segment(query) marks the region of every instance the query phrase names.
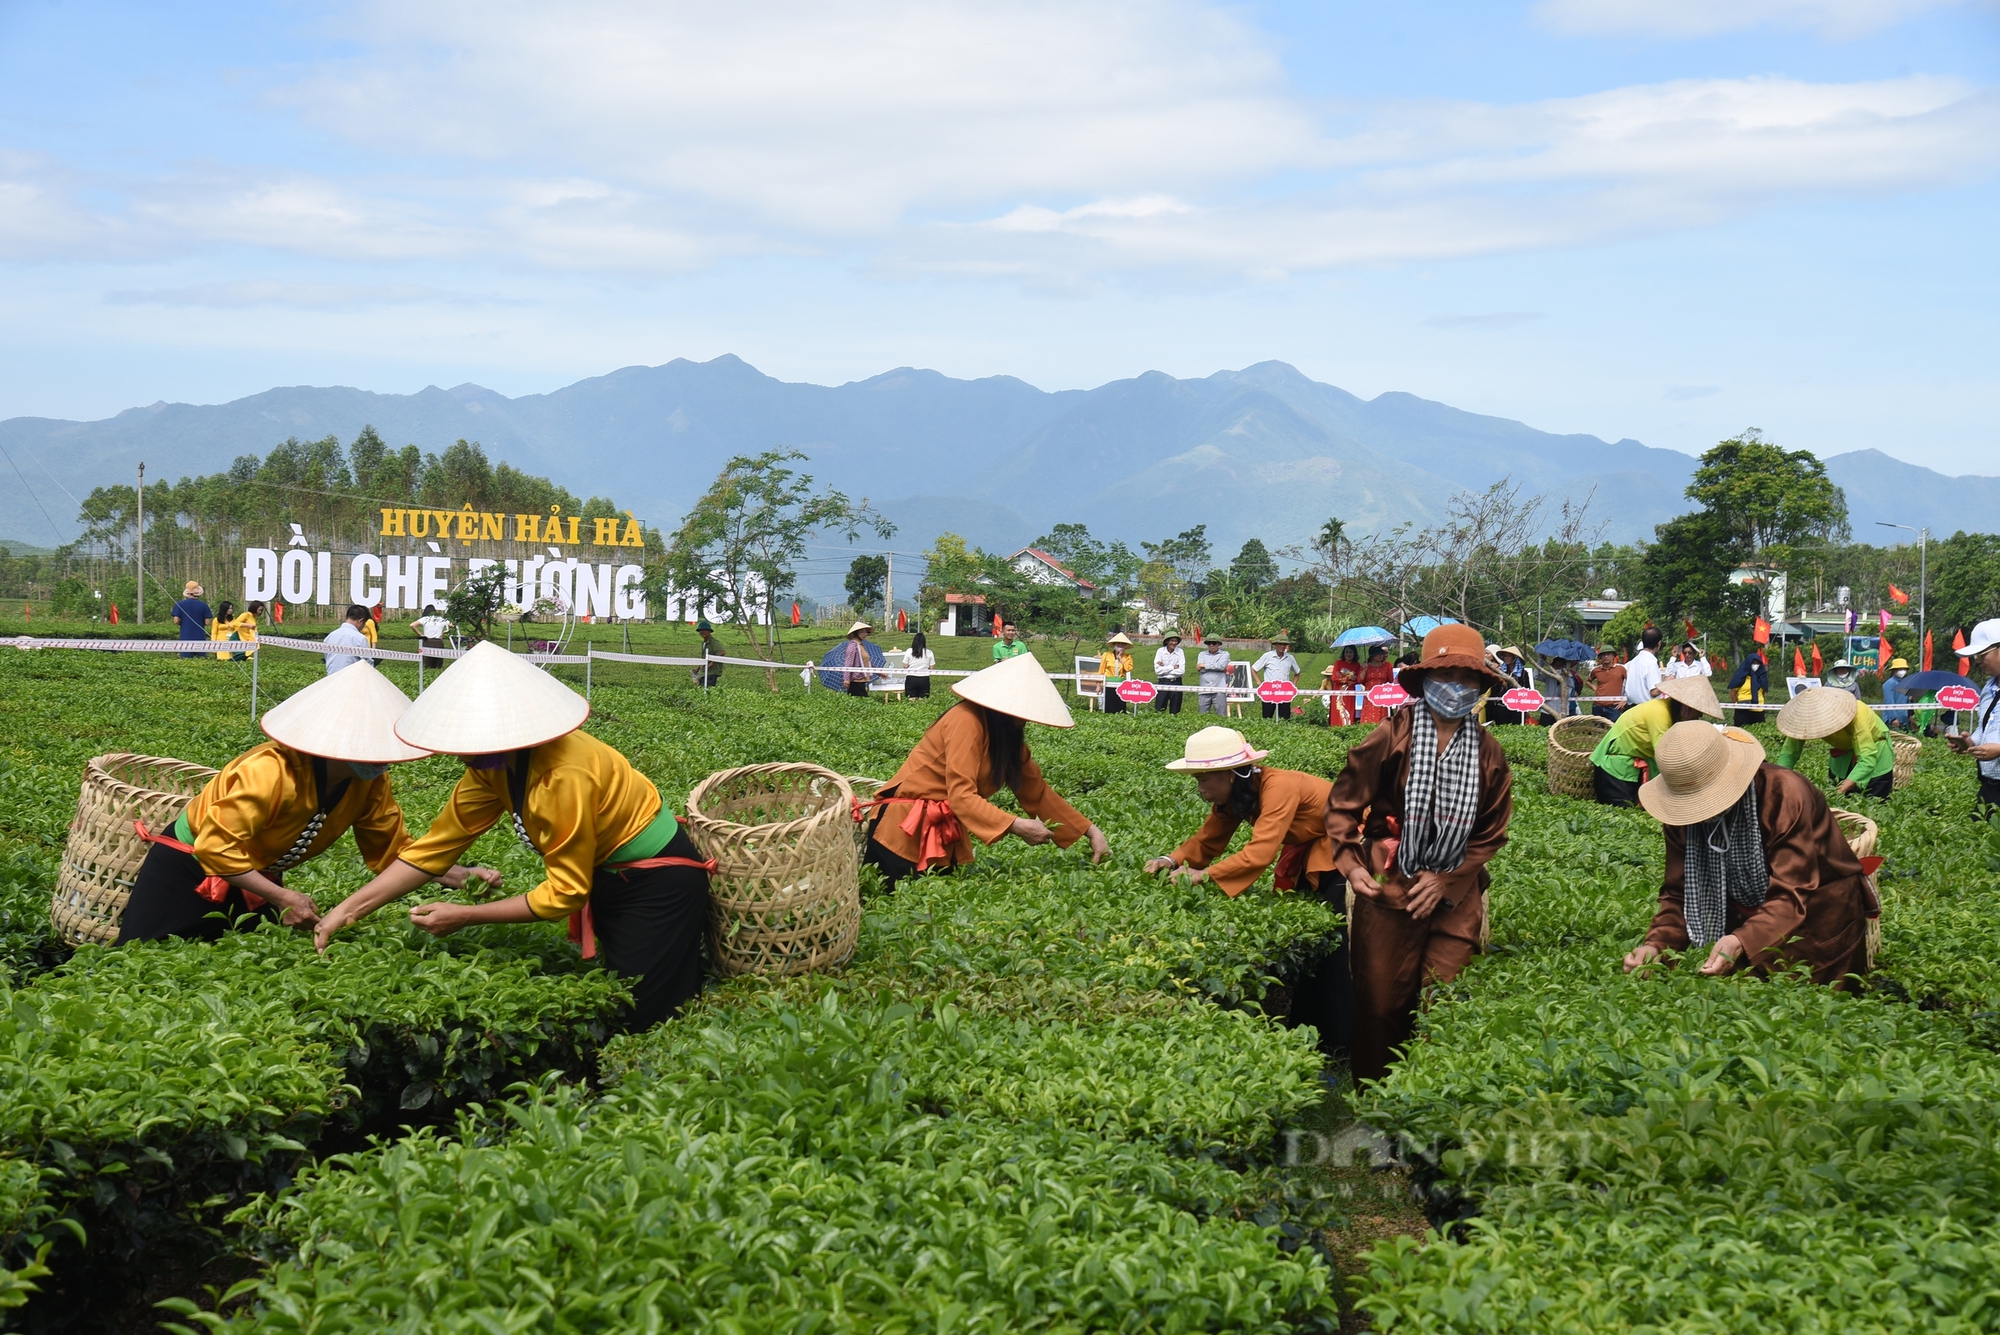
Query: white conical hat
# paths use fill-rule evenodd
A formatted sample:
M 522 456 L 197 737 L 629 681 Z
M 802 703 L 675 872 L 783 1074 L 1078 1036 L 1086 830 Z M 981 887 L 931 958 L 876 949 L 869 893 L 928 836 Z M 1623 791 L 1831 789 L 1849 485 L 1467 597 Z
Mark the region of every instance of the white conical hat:
M 459 755 L 486 755 L 538 745 L 577 729 L 591 713 L 588 703 L 568 686 L 491 642 L 481 641 L 441 673 L 407 710 L 396 731 L 406 741 L 435 752 Z
M 271 739 L 305 754 L 366 764 L 385 764 L 424 758 L 429 752 L 402 741 L 394 729 L 412 703 L 398 687 L 367 661 L 358 661 L 296 693 L 265 713 L 260 725 Z
M 1059 692 L 1041 665 L 1032 655 L 1022 653 L 959 680 L 952 688 L 961 697 L 990 709 L 1029 721 L 1060 728 L 1074 727 L 1074 721 Z

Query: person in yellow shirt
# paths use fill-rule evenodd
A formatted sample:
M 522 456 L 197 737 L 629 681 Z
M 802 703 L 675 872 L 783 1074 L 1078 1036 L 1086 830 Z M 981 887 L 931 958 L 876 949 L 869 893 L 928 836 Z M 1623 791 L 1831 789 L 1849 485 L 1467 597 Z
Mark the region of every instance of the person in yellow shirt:
M 229 761 L 167 830 L 141 832 L 150 844 L 121 919 L 118 943 L 174 937 L 218 938 L 230 924 L 267 908 L 286 926 L 310 927 L 320 918 L 311 896 L 283 886 L 285 872 L 326 850 L 351 828 L 364 861 L 377 870 L 391 865 L 410 840 L 387 773 L 389 765 L 427 754 L 395 737 L 394 724 L 411 702 L 393 683 L 365 662 L 303 689 L 266 713 L 261 723 L 270 740 Z M 438 877 L 454 889 L 472 875 L 497 885 L 501 877 L 489 869 L 450 865 Z
M 480 905 L 433 901 L 411 909 L 411 922 L 438 937 L 475 924 L 536 922 L 565 917 L 586 958 L 594 958 L 601 941 L 606 966 L 633 980 L 632 1026 L 642 1029 L 678 1011 L 702 986 L 702 937 L 708 908 L 710 863 L 705 862 L 653 785 L 613 748 L 579 730 L 590 706 L 571 689 L 490 642 L 481 642 L 440 674 L 398 723 L 397 735 L 412 746 L 458 756 L 468 767 L 429 830 L 365 886 L 321 918 L 315 937 L 322 952 L 337 932 L 433 879 L 490 827 L 510 817 L 516 837 L 544 860 L 545 880 L 527 893 Z
M 1804 691 L 1787 702 L 1777 715 L 1777 728 L 1786 738 L 1774 763 L 1784 769 L 1797 769 L 1807 741 L 1824 738 L 1830 747 L 1829 774 L 1843 796 L 1861 790 L 1871 797 L 1888 801 L 1893 790 L 1894 748 L 1887 726 L 1872 708 L 1845 690 L 1823 687 Z
M 258 637 L 259 617 L 266 607 L 262 601 L 250 602 L 243 613 L 235 614 L 233 602 L 224 601 L 219 606 L 212 632 L 212 639 L 218 642 L 234 642 L 253 641 Z M 223 651 L 215 654 L 218 661 L 242 661 L 247 657 L 247 653 Z
M 1684 676 L 1665 679 L 1658 685 L 1656 698 L 1624 709 L 1592 753 L 1594 795 L 1597 803 L 1618 806 L 1638 806 L 1638 790 L 1646 776 L 1640 771 L 1652 768 L 1656 743 L 1673 724 L 1705 717 L 1720 723 L 1723 716 L 1708 676 Z
M 1107 647 L 1100 660 L 1100 670 L 1103 676 L 1103 706 L 1106 713 L 1126 712 L 1126 702 L 1117 693 L 1117 686 L 1133 678 L 1135 667 L 1133 656 L 1130 652 L 1132 641 L 1121 632 L 1112 634 L 1106 641 Z

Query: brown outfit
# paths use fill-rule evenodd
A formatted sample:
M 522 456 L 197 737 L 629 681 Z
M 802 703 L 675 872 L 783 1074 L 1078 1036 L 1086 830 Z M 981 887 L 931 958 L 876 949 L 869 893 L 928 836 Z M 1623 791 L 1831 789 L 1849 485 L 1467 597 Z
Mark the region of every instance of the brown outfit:
M 1016 816 L 985 800 L 1001 787 L 989 764 L 987 730 L 979 709 L 962 703 L 945 712 L 926 732 L 882 792 L 900 798 L 947 803 L 960 830 L 946 846 L 951 866 L 973 862 L 972 836 L 990 844 L 1007 835 Z M 1031 754 L 1024 748 L 1021 778 L 1012 791 L 1023 810 L 1047 823 L 1058 846 L 1066 849 L 1086 833 L 1091 823 L 1048 786 Z M 873 840 L 901 858 L 916 864 L 921 854 L 920 834 L 902 828 L 915 809 L 905 800 L 884 805 L 882 818 L 873 831 Z
M 1327 801 L 1325 824 L 1339 871 L 1350 877 L 1358 870 L 1370 870 L 1383 889 L 1379 899 L 1356 893 L 1350 935 L 1355 1007 L 1350 1063 L 1356 1080 L 1382 1078 L 1394 1050 L 1408 1041 L 1424 985 L 1454 979 L 1475 951 L 1490 876 L 1486 865 L 1506 842 L 1511 812 L 1511 773 L 1500 743 L 1472 718 L 1460 723 L 1478 732 L 1480 780 L 1477 814 L 1460 867 L 1446 876 L 1450 909 L 1441 905 L 1426 919 L 1414 919 L 1405 907 L 1412 885 L 1395 866 L 1386 840 L 1399 838 L 1412 728 L 1410 711 L 1404 709 L 1352 749 Z
M 1763 905 L 1747 910 L 1733 901 L 1727 903 L 1727 928 L 1744 945 L 1746 964 L 1761 975 L 1776 966 L 1803 961 L 1810 964 L 1814 982 L 1838 985 L 1847 975 L 1865 972 L 1865 920 L 1875 905 L 1863 871 L 1818 787 L 1801 774 L 1764 762 L 1753 777 L 1771 887 Z M 1665 879 L 1658 911 L 1644 942 L 1663 950 L 1685 950 L 1689 944 L 1683 901 L 1687 827 L 1666 826 Z
M 1297 865 L 1280 864 L 1280 877 L 1297 884 L 1299 871 L 1314 877 L 1334 869 L 1333 849 L 1325 827 L 1325 808 L 1333 786 L 1327 779 L 1296 771 L 1263 768 L 1258 775 L 1260 810 L 1248 842 L 1235 855 L 1220 857 L 1242 820 L 1224 808 L 1214 808 L 1197 832 L 1169 855 L 1178 864 L 1207 869 L 1210 880 L 1231 897 L 1239 895 L 1285 854 Z

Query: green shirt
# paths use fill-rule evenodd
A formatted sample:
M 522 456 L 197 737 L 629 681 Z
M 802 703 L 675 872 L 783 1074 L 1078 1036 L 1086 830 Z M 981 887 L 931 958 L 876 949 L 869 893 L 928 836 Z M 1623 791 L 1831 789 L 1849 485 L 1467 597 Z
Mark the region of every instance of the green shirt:
M 1625 710 L 1595 748 L 1591 757 L 1593 764 L 1617 778 L 1630 782 L 1638 782 L 1641 776 L 1634 760 L 1643 759 L 1651 766 L 1658 738 L 1673 724 L 1670 703 L 1664 699 L 1653 699 Z
M 1030 652 L 1024 641 L 1017 640 L 1010 645 L 1004 640 L 995 641 L 992 651 L 992 660 L 998 662 Z
M 1889 731 L 1877 713 L 1864 702 L 1857 702 L 1856 713 L 1849 725 L 1825 737 L 1830 749 L 1829 772 L 1836 781 L 1851 781 L 1862 788 L 1880 775 L 1894 773 L 1894 748 Z M 1774 763 L 1786 769 L 1796 769 L 1803 755 L 1805 739 L 1786 738 Z

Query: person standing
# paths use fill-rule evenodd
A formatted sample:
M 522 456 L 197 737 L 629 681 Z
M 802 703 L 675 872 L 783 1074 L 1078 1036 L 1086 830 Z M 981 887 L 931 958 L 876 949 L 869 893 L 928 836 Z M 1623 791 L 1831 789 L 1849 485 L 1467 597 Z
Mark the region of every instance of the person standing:
M 1723 714 L 1707 678 L 1684 677 L 1661 683 L 1661 696 L 1627 708 L 1600 740 L 1592 754 L 1594 797 L 1599 804 L 1618 806 L 1637 805 L 1639 788 L 1653 762 L 1657 741 L 1674 723 L 1704 717 L 1720 722 Z
M 1154 657 L 1155 682 L 1162 688 L 1179 687 L 1185 683 L 1186 659 L 1181 636 L 1171 633 L 1165 636 Z M 1162 689 L 1154 701 L 1154 711 L 1177 714 L 1182 710 L 1184 692 L 1173 689 Z
M 996 663 L 1028 653 L 1028 648 L 1019 637 L 1018 627 L 1013 623 L 1007 622 L 1002 624 L 1002 638 L 992 647 L 991 660 Z
M 1640 649 L 1625 666 L 1624 694 L 1628 706 L 1642 704 L 1651 699 L 1664 678 L 1664 674 L 1656 653 L 1662 641 L 1661 631 L 1649 625 L 1642 633 Z
M 185 583 L 183 597 L 172 606 L 171 613 L 178 625 L 178 638 L 184 642 L 200 642 L 210 639 L 209 624 L 215 613 L 204 600 L 204 591 L 198 582 L 190 580 Z M 203 658 L 204 652 L 185 652 L 180 655 L 183 659 Z
M 324 642 L 330 649 L 325 656 L 325 672 L 329 676 L 365 661 L 363 656 L 331 652 L 332 647 L 365 648 L 372 647 L 362 628 L 370 619 L 368 610 L 360 605 L 350 605 L 346 611 L 344 620 L 325 637 Z
M 1212 632 L 1205 637 L 1203 652 L 1197 656 L 1198 688 L 1198 713 L 1226 716 L 1228 675 L 1232 660 L 1227 650 L 1223 648 L 1220 636 Z
M 1663 679 L 1690 676 L 1712 677 L 1712 666 L 1691 641 L 1680 646 L 1675 652 L 1671 660 L 1662 670 Z
M 1721 730 L 1704 723 L 1682 722 L 1667 730 L 1656 747 L 1659 774 L 1640 788 L 1640 804 L 1665 827 L 1665 869 L 1658 910 L 1645 939 L 1623 961 L 1628 972 L 1641 968 L 1667 950 L 1708 949 L 1700 974 L 1719 976 L 1747 966 L 1759 976 L 1790 963 L 1806 963 L 1815 983 L 1844 989 L 1867 968 L 1866 921 L 1880 911 L 1865 873 L 1818 787 L 1794 772 L 1766 762 L 1762 745 L 1740 729 Z
M 2000 619 L 1988 619 L 1975 626 L 1969 644 L 1957 651 L 1967 668 L 1975 667 L 1988 675 L 1973 714 L 1973 728 L 1969 735 L 1947 735 L 1947 744 L 1953 752 L 1975 758 L 1978 778 L 1978 802 L 1985 807 L 2000 807 Z
M 1279 681 L 1290 683 L 1298 676 L 1302 669 L 1297 659 L 1291 654 L 1289 636 L 1282 631 L 1270 641 L 1270 648 L 1251 663 L 1252 687 L 1260 680 L 1264 682 Z M 1264 718 L 1292 719 L 1293 705 L 1288 701 L 1280 703 L 1261 702 L 1261 711 Z
M 1526 714 L 1507 708 L 1499 697 L 1508 690 L 1529 687 L 1532 683 L 1531 672 L 1519 648 L 1514 646 L 1503 647 L 1488 645 L 1487 649 L 1490 662 L 1506 679 L 1506 684 L 1488 699 L 1486 717 L 1488 722 L 1494 724 L 1523 724 L 1527 721 Z
M 704 661 L 700 667 L 693 669 L 694 683 L 706 690 L 719 685 L 723 665 L 712 660 L 722 655 L 721 647 L 715 642 L 713 625 L 704 617 L 699 617 L 696 624 L 696 630 L 700 640 L 700 655 Z
M 1377 645 L 1369 649 L 1367 662 L 1362 668 L 1359 684 L 1364 694 L 1357 721 L 1367 726 L 1379 723 L 1388 717 L 1387 709 L 1368 700 L 1365 695 L 1377 686 L 1396 680 L 1385 646 Z
M 1760 721 L 1761 711 L 1740 707 L 1744 705 L 1762 705 L 1769 691 L 1768 666 L 1761 649 L 1754 649 L 1747 654 L 1729 679 L 1727 685 L 1739 707 L 1735 711 L 1735 724 L 1740 727 L 1747 727 Z
M 1402 670 L 1400 681 L 1419 698 L 1353 746 L 1327 800 L 1325 822 L 1337 866 L 1354 893 L 1349 933 L 1354 1005 L 1351 1065 L 1355 1081 L 1382 1079 L 1395 1052 L 1409 1040 L 1423 988 L 1455 979 L 1478 947 L 1491 859 L 1507 841 L 1511 810 L 1511 773 L 1500 742 L 1474 719 L 1483 692 L 1505 686 L 1486 658 L 1482 639 L 1472 627 L 1454 623 L 1436 627 L 1425 636 L 1418 664 Z
M 843 679 L 846 693 L 851 696 L 866 699 L 869 694 L 869 684 L 874 664 L 867 641 L 873 629 L 869 623 L 858 621 L 851 625 L 842 652 Z
M 1878 712 L 1887 726 L 1893 730 L 1911 731 L 1911 711 L 1908 707 L 1902 683 L 1909 673 L 1909 665 L 1906 659 L 1896 657 L 1889 664 L 1882 678 L 1881 692 L 1883 705 Z
M 1591 693 L 1597 697 L 1609 697 L 1593 702 L 1592 714 L 1616 720 L 1624 709 L 1626 667 L 1617 662 L 1615 647 L 1605 644 L 1598 651 L 1597 664 L 1591 675 Z
M 1132 679 L 1135 668 L 1134 660 L 1130 650 L 1131 640 L 1121 632 L 1114 632 L 1106 641 L 1107 646 L 1100 658 L 1100 673 L 1103 678 L 1101 699 L 1106 714 L 1126 712 L 1126 702 L 1117 693 L 1117 685 Z
M 424 608 L 424 615 L 410 623 L 411 629 L 419 635 L 422 647 L 428 649 L 445 648 L 445 637 L 452 632 L 452 625 L 433 604 Z M 444 666 L 445 660 L 441 656 L 426 654 L 421 658 L 421 667 L 427 671 L 438 671 Z
M 1829 686 L 1809 689 L 1791 698 L 1777 714 L 1776 726 L 1786 739 L 1774 763 L 1783 769 L 1797 769 L 1807 741 L 1824 738 L 1829 746 L 1829 776 L 1843 796 L 1861 790 L 1874 799 L 1889 800 L 1893 790 L 1894 748 L 1888 729 L 1873 709 L 1846 690 Z
M 1330 699 L 1329 726 L 1346 726 L 1355 722 L 1357 715 L 1354 693 L 1361 681 L 1362 672 L 1357 646 L 1350 645 L 1342 648 L 1338 658 L 1322 671 L 1323 688 L 1331 692 Z
M 233 603 L 226 600 L 219 605 L 214 626 L 214 641 L 228 643 L 238 643 L 257 640 L 260 615 L 266 605 L 260 601 L 252 601 L 240 615 L 235 612 Z M 222 651 L 215 654 L 218 661 L 243 661 L 248 655 L 243 652 Z
M 926 633 L 919 631 L 913 635 L 911 643 L 905 657 L 905 700 L 928 699 L 931 694 L 931 673 L 936 664 L 936 655 L 928 649 Z

